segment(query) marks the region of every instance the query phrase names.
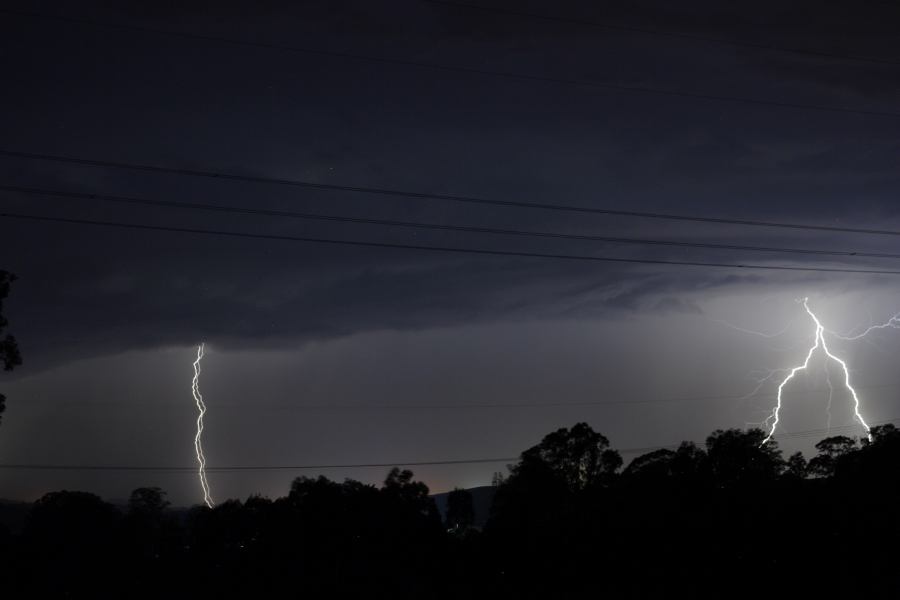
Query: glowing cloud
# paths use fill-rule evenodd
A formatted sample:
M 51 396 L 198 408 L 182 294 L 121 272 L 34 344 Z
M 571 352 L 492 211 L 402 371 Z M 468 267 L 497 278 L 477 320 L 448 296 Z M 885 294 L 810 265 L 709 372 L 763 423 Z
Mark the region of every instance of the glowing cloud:
M 210 509 L 214 506 L 205 472 L 206 460 L 202 448 L 201 439 L 204 427 L 203 420 L 206 411 L 206 407 L 199 389 L 199 378 L 201 371 L 200 364 L 204 354 L 205 344 L 201 343 L 198 347 L 196 360 L 193 362 L 194 372 L 194 376 L 192 382 L 192 394 L 199 412 L 196 423 L 197 428 L 194 440 L 195 450 L 199 466 L 198 473 L 204 496 L 204 501 Z

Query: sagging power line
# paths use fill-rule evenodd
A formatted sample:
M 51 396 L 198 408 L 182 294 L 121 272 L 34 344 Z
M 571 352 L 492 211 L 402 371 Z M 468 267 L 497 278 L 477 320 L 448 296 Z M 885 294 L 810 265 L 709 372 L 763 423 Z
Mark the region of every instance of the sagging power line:
M 44 196 L 132 205 L 140 205 L 156 207 L 200 210 L 213 212 L 320 221 L 398 227 L 421 230 L 442 231 L 538 238 L 623 244 L 756 252 L 817 255 L 842 257 L 899 259 L 900 254 L 871 252 L 728 244 L 593 235 L 488 227 L 468 226 L 386 219 L 354 217 L 349 216 L 254 208 L 241 206 L 232 206 L 193 202 L 185 202 L 139 198 L 106 194 L 76 192 L 5 185 L 0 185 L 0 191 L 15 192 L 39 197 Z
M 485 464 L 518 461 L 520 456 L 509 456 L 452 460 L 424 461 L 405 461 L 383 462 L 283 465 L 241 465 L 211 466 L 207 467 L 207 472 L 250 472 L 339 469 L 348 468 L 388 468 L 404 466 L 438 466 L 472 464 Z M 195 467 L 174 466 L 120 465 L 61 464 L 41 463 L 32 464 L 19 463 L 0 464 L 0 470 L 97 471 L 124 471 L 185 473 L 194 475 L 196 471 Z M 786 439 L 808 437 L 815 434 L 849 430 L 854 426 L 846 426 L 827 429 L 812 429 L 776 435 L 775 439 Z M 680 444 L 614 449 L 621 454 L 636 454 L 665 449 L 677 449 Z M 873 423 L 879 425 L 898 422 L 900 418 L 896 418 Z
M 502 250 L 482 248 L 467 248 L 455 246 L 439 246 L 300 236 L 292 236 L 182 227 L 154 225 L 35 215 L 6 212 L 0 212 L 0 218 L 27 221 L 126 229 L 251 239 L 393 249 L 489 256 L 498 256 L 612 263 L 722 268 L 744 270 L 767 270 L 791 272 L 816 272 L 885 275 L 900 275 L 900 270 L 858 269 L 831 267 L 774 265 L 650 259 Z
M 328 190 L 415 199 L 443 201 L 511 208 L 520 208 L 589 214 L 728 225 L 763 227 L 873 235 L 900 236 L 900 230 L 865 228 L 728 218 L 650 212 L 597 207 L 494 199 L 472 196 L 441 194 L 398 189 L 313 182 L 304 180 L 247 175 L 219 170 L 203 170 L 94 159 L 0 148 L 0 156 L 103 168 L 110 168 L 213 179 L 223 181 L 235 181 L 322 190 Z

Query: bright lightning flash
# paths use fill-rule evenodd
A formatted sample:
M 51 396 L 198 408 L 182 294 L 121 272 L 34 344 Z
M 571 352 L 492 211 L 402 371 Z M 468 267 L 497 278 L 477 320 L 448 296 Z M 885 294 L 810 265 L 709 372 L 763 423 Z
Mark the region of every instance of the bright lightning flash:
M 865 429 L 868 437 L 871 442 L 870 428 L 860 413 L 860 401 L 856 391 L 851 385 L 849 371 L 845 361 L 833 354 L 828 348 L 825 338 L 825 329 L 817 317 L 808 306 L 808 298 L 804 298 L 802 303 L 804 308 L 815 324 L 815 344 L 809 348 L 806 358 L 803 364 L 791 369 L 786 377 L 780 383 L 777 390 L 777 403 L 772 413 L 766 420 L 766 424 L 771 423 L 771 428 L 767 436 L 761 444 L 766 444 L 773 436 L 779 421 L 779 415 L 782 404 L 782 397 L 784 388 L 795 376 L 798 372 L 807 369 L 811 359 L 819 348 L 827 357 L 840 365 L 844 376 L 844 385 L 849 391 L 854 403 L 854 413 L 856 418 Z M 894 316 L 889 323 L 882 326 L 870 328 L 861 335 L 843 339 L 858 339 L 873 329 L 892 327 L 898 317 Z M 829 388 L 831 388 L 831 383 L 829 378 Z
M 201 343 L 198 347 L 197 353 L 197 357 L 193 364 L 194 370 L 194 376 L 192 382 L 192 394 L 197 406 L 199 412 L 197 420 L 197 429 L 194 441 L 196 454 L 199 466 L 198 473 L 206 504 L 210 509 L 215 505 L 210 494 L 210 489 L 207 481 L 205 468 L 206 464 L 206 460 L 202 449 L 201 438 L 204 427 L 203 418 L 206 412 L 206 407 L 199 389 L 200 364 L 204 354 L 205 344 Z

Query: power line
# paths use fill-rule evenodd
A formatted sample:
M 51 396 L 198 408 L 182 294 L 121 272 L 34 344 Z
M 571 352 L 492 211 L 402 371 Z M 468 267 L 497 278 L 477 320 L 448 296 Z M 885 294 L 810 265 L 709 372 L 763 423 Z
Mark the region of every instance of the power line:
M 468 459 L 429 461 L 404 461 L 372 463 L 345 463 L 310 465 L 256 465 L 206 466 L 206 472 L 290 471 L 297 470 L 357 468 L 388 468 L 398 466 L 431 466 L 498 463 L 519 461 L 519 456 L 506 457 L 478 458 Z M 196 473 L 197 467 L 171 466 L 105 465 L 28 464 L 20 463 L 0 464 L 0 469 L 11 470 L 97 471 L 126 471 L 149 472 Z M 615 449 L 621 454 L 631 454 L 648 452 L 663 449 L 676 449 L 680 444 Z M 775 435 L 776 438 L 788 438 L 808 434 L 839 430 L 851 427 L 847 426 L 828 429 L 815 429 Z M 879 422 L 879 424 L 893 423 L 900 419 L 894 419 Z
M 270 471 L 351 468 L 379 468 L 401 466 L 427 466 L 450 465 L 506 462 L 518 460 L 518 457 L 504 457 L 500 458 L 482 458 L 458 460 L 428 461 L 414 461 L 379 463 L 374 463 L 302 465 L 280 465 L 270 466 L 262 465 L 240 466 L 227 466 L 221 467 L 207 466 L 204 471 L 211 472 Z M 159 466 L 107 465 L 73 465 L 51 464 L 0 464 L 0 469 L 25 470 L 131 471 L 178 472 L 191 473 L 197 473 L 197 467 Z
M 900 230 L 888 230 L 739 219 L 735 219 L 590 207 L 584 206 L 502 200 L 468 196 L 440 194 L 396 189 L 312 182 L 303 180 L 237 174 L 223 171 L 212 171 L 171 167 L 28 152 L 0 148 L 0 156 L 15 158 L 82 165 L 103 168 L 111 168 L 252 183 L 260 183 L 312 189 L 329 190 L 416 199 L 445 201 L 512 208 L 524 208 L 588 214 L 643 218 L 688 222 L 697 222 L 730 225 L 751 226 L 863 234 L 900 236 Z
M 498 409 L 521 408 L 580 408 L 596 406 L 620 406 L 699 402 L 714 402 L 768 398 L 776 398 L 777 394 L 770 393 L 764 394 L 758 393 L 752 395 L 706 396 L 689 396 L 627 400 L 611 400 L 572 402 L 495 403 L 443 404 L 436 405 L 418 404 L 382 404 L 372 405 L 356 404 L 330 405 L 326 404 L 308 405 L 287 404 L 274 406 L 281 408 L 293 409 L 432 409 L 454 410 L 459 409 Z M 856 386 L 857 390 L 889 389 L 900 387 L 900 384 L 884 384 L 880 385 Z M 826 390 L 811 390 L 801 394 L 796 393 L 792 395 L 816 395 Z
M 479 5 L 448 0 L 418 0 L 425 3 L 465 9 L 568 24 L 587 26 L 609 30 L 700 42 L 710 44 L 779 52 L 813 57 L 887 65 L 900 65 L 900 61 L 876 57 L 844 54 L 770 44 L 717 38 L 687 33 L 614 24 L 563 16 L 529 12 L 513 9 Z
M 513 80 L 560 84 L 628 93 L 685 98 L 696 100 L 713 101 L 789 109 L 798 109 L 825 112 L 896 118 L 900 118 L 900 113 L 801 103 L 682 91 L 658 88 L 599 82 L 590 80 L 543 76 L 421 61 L 380 57 L 351 53 L 259 42 L 118 23 L 104 22 L 83 18 L 4 9 L 0 9 L 0 13 L 29 18 L 55 21 L 99 28 L 155 34 L 179 38 L 229 44 L 268 50 L 274 50 L 409 67 L 432 69 L 441 71 L 498 77 Z
M 742 264 L 654 259 L 623 258 L 617 257 L 496 250 L 480 248 L 465 248 L 453 246 L 435 246 L 355 240 L 262 234 L 243 232 L 153 225 L 31 215 L 18 213 L 0 212 L 0 218 L 5 218 L 39 222 L 49 222 L 79 225 L 85 225 L 149 231 L 158 231 L 253 239 L 300 242 L 363 247 L 372 247 L 463 254 L 584 261 L 669 266 L 683 266 L 706 267 L 751 270 L 769 270 L 799 272 L 819 272 L 887 275 L 900 275 L 900 271 L 891 270 L 834 268 L 830 267 Z
M 593 235 L 560 233 L 528 230 L 454 225 L 386 219 L 354 217 L 327 214 L 253 208 L 238 206 L 227 206 L 205 203 L 156 200 L 105 194 L 75 192 L 5 185 L 0 185 L 0 190 L 38 196 L 52 196 L 65 198 L 157 207 L 201 210 L 215 212 L 301 219 L 306 220 L 375 225 L 437 231 L 447 231 L 598 242 L 624 244 L 757 252 L 798 254 L 868 258 L 882 258 L 899 259 L 900 254 L 851 251 L 709 243 Z
M 775 438 L 782 439 L 808 438 L 827 433 L 848 433 L 860 429 L 862 426 L 858 424 L 853 425 L 837 426 L 829 428 L 822 428 L 783 433 L 774 435 Z M 895 423 L 900 421 L 900 418 L 889 419 L 870 423 L 872 426 L 876 426 Z
M 286 410 L 344 410 L 367 409 L 375 410 L 390 409 L 425 409 L 454 410 L 479 409 L 562 408 L 580 408 L 598 406 L 621 406 L 694 402 L 721 402 L 735 400 L 745 400 L 778 397 L 773 393 L 758 393 L 749 395 L 688 396 L 629 400 L 609 400 L 570 402 L 532 402 L 496 403 L 430 404 L 303 404 L 283 403 L 256 405 L 255 410 L 263 412 L 269 409 Z M 146 405 L 171 407 L 180 406 L 173 403 L 164 405 L 157 402 L 126 402 L 97 400 L 68 401 L 62 406 L 79 406 L 132 407 L 136 405 Z M 900 384 L 881 384 L 855 387 L 859 390 L 888 389 L 900 387 Z M 233 408 L 245 408 L 246 404 L 218 401 L 216 405 L 218 409 Z M 826 390 L 809 390 L 805 392 L 795 392 L 791 395 L 818 395 Z

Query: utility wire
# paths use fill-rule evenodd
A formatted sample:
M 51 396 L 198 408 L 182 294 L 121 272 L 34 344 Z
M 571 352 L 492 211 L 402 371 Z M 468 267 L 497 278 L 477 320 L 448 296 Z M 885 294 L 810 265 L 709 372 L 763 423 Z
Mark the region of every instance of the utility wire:
M 346 410 L 362 409 L 366 410 L 399 409 L 434 409 L 445 410 L 490 409 L 553 408 L 579 408 L 599 406 L 622 406 L 695 402 L 719 402 L 767 398 L 774 399 L 778 395 L 773 393 L 756 393 L 751 394 L 723 396 L 689 396 L 627 400 L 608 400 L 569 402 L 537 402 L 491 403 L 423 404 L 305 404 L 283 403 L 257 405 L 254 409 L 264 412 L 271 409 L 278 410 Z M 126 402 L 106 400 L 67 401 L 63 406 L 96 406 L 129 408 L 138 405 L 150 405 L 158 407 L 171 407 L 180 406 L 173 403 L 163 404 L 156 402 Z M 855 386 L 859 390 L 890 389 L 900 387 L 897 383 L 863 386 Z M 218 409 L 237 408 L 245 409 L 247 404 L 219 401 L 215 404 Z M 815 396 L 826 390 L 809 390 L 791 395 Z
M 449 72 L 498 77 L 513 80 L 560 84 L 636 94 L 685 98 L 696 100 L 713 101 L 780 108 L 883 117 L 900 118 L 900 113 L 888 111 L 869 110 L 844 107 L 701 93 L 649 87 L 600 82 L 590 80 L 543 76 L 439 63 L 382 57 L 245 40 L 118 23 L 103 22 L 85 18 L 46 14 L 6 9 L 0 9 L 0 13 L 21 17 L 55 21 L 99 28 L 154 34 L 186 39 L 214 42 L 271 50 L 275 50 L 409 67 L 432 69 Z
M 0 212 L 0 218 L 39 222 L 48 222 L 150 231 L 158 231 L 252 239 L 286 241 L 364 247 L 372 247 L 463 254 L 584 261 L 669 266 L 685 266 L 756 270 L 762 270 L 890 275 L 900 275 L 900 271 L 875 269 L 855 269 L 831 267 L 744 264 L 654 259 L 622 258 L 618 257 L 497 250 L 481 248 L 465 248 L 453 246 L 437 246 L 312 237 L 291 236 L 181 227 L 164 226 L 82 219 L 43 216 L 5 212 Z
M 417 461 L 378 463 L 337 464 L 303 465 L 285 465 L 269 466 L 261 465 L 239 466 L 226 466 L 222 467 L 206 466 L 205 472 L 270 471 L 321 469 L 356 468 L 373 468 L 380 467 L 450 465 L 507 462 L 518 460 L 518 457 L 504 457 L 500 458 L 483 458 L 460 460 L 428 461 Z M 0 464 L 0 469 L 29 470 L 125 471 L 147 471 L 197 473 L 197 467 L 159 466 L 107 465 L 72 465 L 50 464 Z
M 884 58 L 845 54 L 801 48 L 790 47 L 773 44 L 725 39 L 687 33 L 614 24 L 563 16 L 529 12 L 521 10 L 446 0 L 417 0 L 423 3 L 512 16 L 523 18 L 599 28 L 611 31 L 619 31 L 661 37 L 686 40 L 716 45 L 778 52 L 820 58 L 862 62 L 885 65 L 900 65 L 900 61 Z
M 853 425 L 835 426 L 828 428 L 821 428 L 776 434 L 772 437 L 780 439 L 798 439 L 814 437 L 821 434 L 846 433 L 858 430 L 863 426 L 859 424 L 851 424 Z M 896 418 L 879 421 L 871 423 L 871 426 L 876 426 L 896 423 L 900 421 L 900 417 Z
M 499 457 L 433 461 L 406 461 L 371 463 L 347 463 L 308 465 L 268 465 L 206 466 L 206 472 L 283 471 L 321 469 L 357 468 L 380 468 L 400 466 L 429 466 L 494 463 L 519 461 L 519 455 L 509 457 Z M 105 465 L 81 465 L 8 463 L 0 465 L 0 469 L 9 470 L 48 470 L 71 471 L 141 471 L 187 473 L 196 473 L 197 467 L 169 466 Z M 676 449 L 680 444 L 667 445 L 616 449 L 621 454 L 631 454 L 649 452 L 662 449 Z M 790 438 L 813 433 L 829 431 L 828 429 L 814 429 L 785 434 L 775 434 L 776 438 Z M 878 423 L 880 424 L 893 423 L 900 419 L 896 418 Z M 834 427 L 830 431 L 842 429 L 844 427 Z
M 525 208 L 577 213 L 680 221 L 821 231 L 862 234 L 900 236 L 900 230 L 875 229 L 740 219 L 735 219 L 601 208 L 584 206 L 502 200 L 468 196 L 439 194 L 396 189 L 323 183 L 294 179 L 266 177 L 224 172 L 181 168 L 91 159 L 69 156 L 27 152 L 0 148 L 0 156 L 15 158 L 106 168 L 120 169 L 252 183 L 259 183 L 311 189 L 330 190 L 417 199 L 445 201 L 512 208 Z
M 899 259 L 900 254 L 765 246 L 756 246 L 699 242 L 560 233 L 528 230 L 454 225 L 386 219 L 354 217 L 327 214 L 253 208 L 240 206 L 229 206 L 205 203 L 147 199 L 105 194 L 72 192 L 68 191 L 5 185 L 0 185 L 0 190 L 36 196 L 47 196 L 121 204 L 210 211 L 214 212 L 309 220 L 374 225 L 437 231 L 446 231 L 597 242 L 607 243 L 758 252 L 800 254 L 827 256 Z

